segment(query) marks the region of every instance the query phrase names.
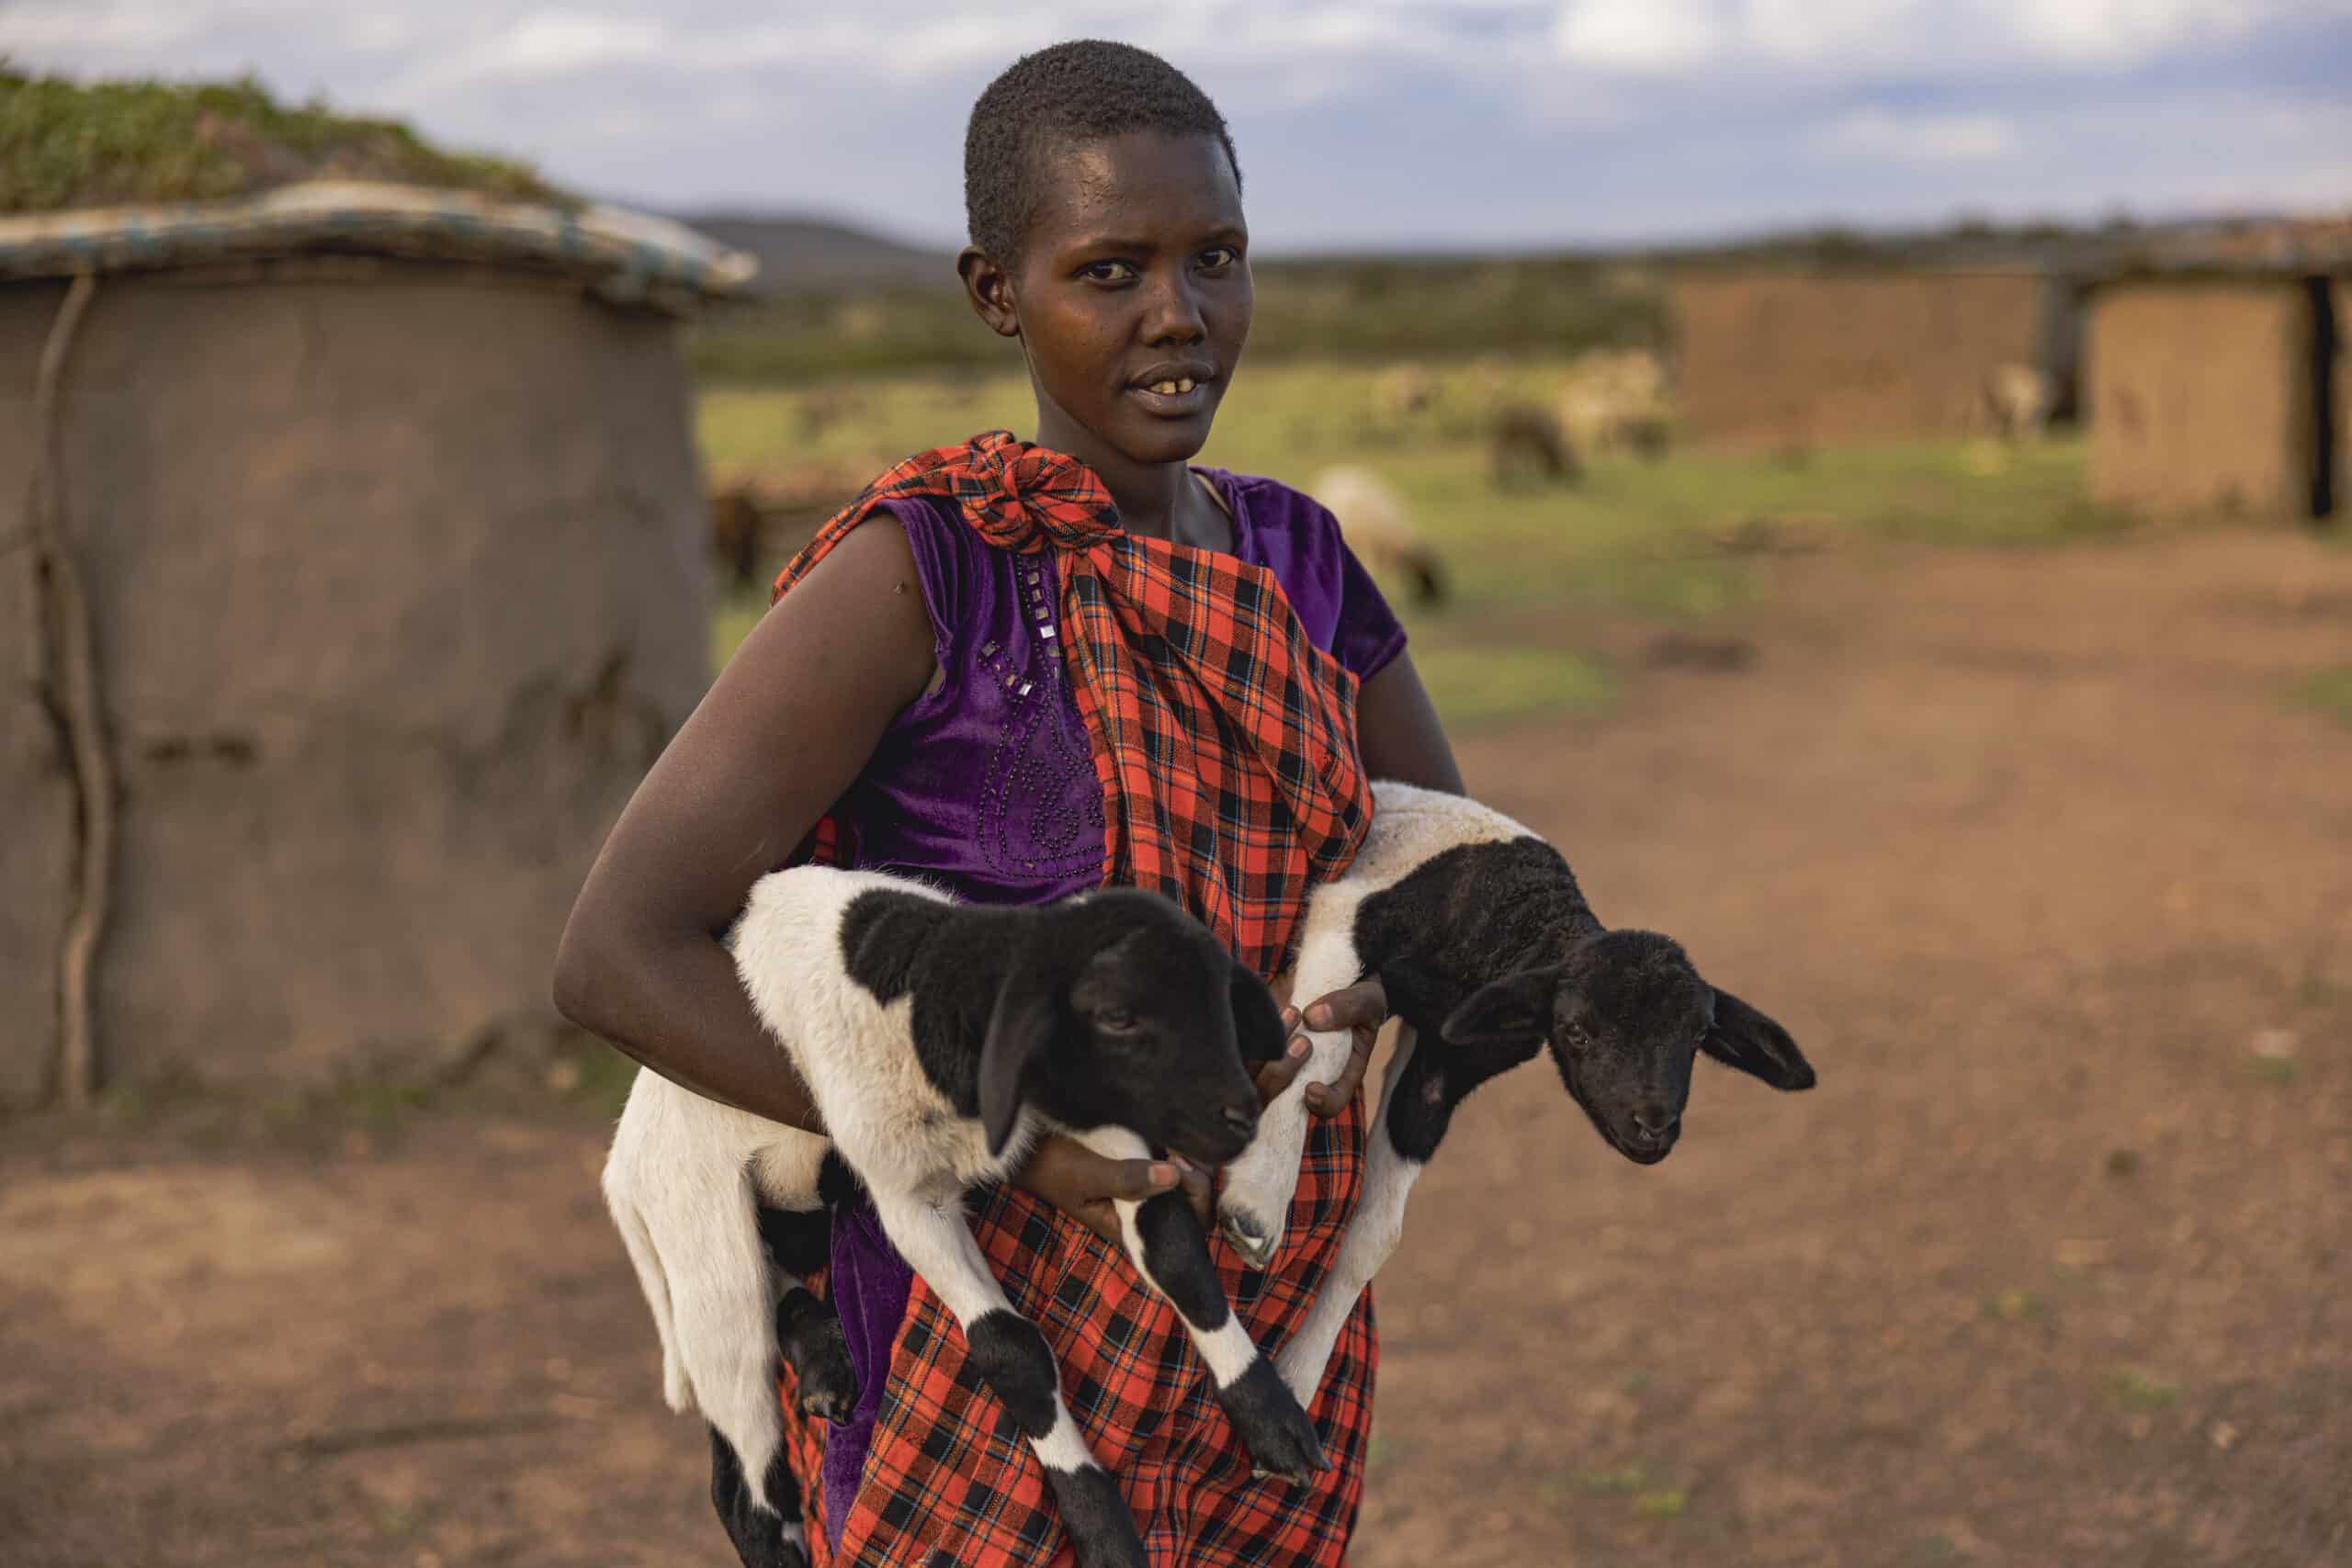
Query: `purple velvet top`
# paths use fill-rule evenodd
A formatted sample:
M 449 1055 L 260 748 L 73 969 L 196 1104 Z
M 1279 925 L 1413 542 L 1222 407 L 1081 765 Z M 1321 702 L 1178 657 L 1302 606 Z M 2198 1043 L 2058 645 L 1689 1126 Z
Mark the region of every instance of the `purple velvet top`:
M 987 543 L 946 504 L 913 500 L 887 502 L 905 530 L 933 628 L 940 681 L 898 716 L 837 810 L 848 855 L 857 866 L 921 876 L 970 902 L 1038 904 L 1100 884 L 1105 821 L 1089 743 L 1062 661 L 1056 570 L 1047 555 L 1017 556 Z M 1272 480 L 1203 468 L 1232 514 L 1234 556 L 1272 570 L 1310 639 L 1363 681 L 1385 668 L 1405 646 L 1405 633 L 1374 582 L 1342 540 L 1336 519 L 1311 498 Z M 833 1228 L 831 1284 L 861 1391 L 854 1413 L 827 1433 L 822 1480 L 828 1536 L 838 1546 L 878 1415 L 892 1347 L 905 1314 L 912 1278 L 867 1204 L 841 1213 Z

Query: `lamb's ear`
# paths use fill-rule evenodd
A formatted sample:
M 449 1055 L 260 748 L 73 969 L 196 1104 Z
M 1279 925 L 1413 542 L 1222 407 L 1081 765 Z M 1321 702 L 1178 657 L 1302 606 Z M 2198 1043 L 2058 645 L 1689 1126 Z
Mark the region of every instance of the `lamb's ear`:
M 1702 1042 L 1702 1048 L 1709 1056 L 1787 1092 L 1814 1088 L 1816 1076 L 1791 1036 L 1779 1023 L 1732 994 L 1716 989 L 1714 1023 Z
M 1444 1042 L 1456 1045 L 1496 1044 L 1533 1045 L 1551 1035 L 1553 998 L 1561 974 L 1555 967 L 1521 972 L 1486 986 L 1468 996 L 1445 1020 L 1440 1032 Z
M 980 1054 L 977 1095 L 989 1154 L 1001 1155 L 1016 1122 L 1027 1072 L 1051 1043 L 1061 1017 L 1060 998 L 1044 976 L 1023 965 L 1007 976 L 997 997 Z
M 1280 1012 L 1267 984 L 1243 965 L 1234 964 L 1229 983 L 1230 1003 L 1239 1052 L 1245 1066 L 1253 1066 L 1282 1059 L 1288 1044 Z

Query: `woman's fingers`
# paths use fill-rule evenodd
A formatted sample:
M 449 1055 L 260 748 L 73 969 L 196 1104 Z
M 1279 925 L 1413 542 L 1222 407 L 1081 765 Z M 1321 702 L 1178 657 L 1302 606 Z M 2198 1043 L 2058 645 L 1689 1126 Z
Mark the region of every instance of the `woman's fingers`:
M 1305 1096 L 1308 1110 L 1318 1116 L 1328 1117 L 1335 1115 L 1352 1100 L 1367 1070 L 1377 1037 L 1377 1027 L 1361 1026 L 1351 1029 L 1350 1054 L 1339 1076 L 1326 1083 L 1309 1084 Z
M 1373 976 L 1309 1002 L 1305 1013 L 1306 1025 L 1317 1031 L 1363 1028 L 1377 1029 L 1386 1019 L 1387 1008 L 1385 988 L 1377 976 Z
M 1304 1097 L 1310 1112 L 1325 1117 L 1334 1116 L 1353 1100 L 1369 1066 L 1378 1031 L 1387 1016 L 1385 988 L 1376 976 L 1313 1000 L 1305 1010 L 1305 1023 L 1319 1032 L 1346 1028 L 1351 1033 L 1351 1052 L 1338 1077 L 1326 1083 L 1308 1085 Z
M 1205 1187 L 1206 1179 L 1176 1160 L 1110 1160 L 1067 1136 L 1053 1134 L 1041 1140 L 1015 1179 L 1015 1184 L 1054 1204 L 1115 1246 L 1123 1243 L 1114 1201 L 1138 1201 L 1185 1183 L 1188 1200 L 1200 1206 L 1190 1188 L 1193 1179 Z
M 1257 1071 L 1255 1080 L 1261 1105 L 1270 1105 L 1288 1089 L 1306 1065 L 1308 1055 L 1307 1042 L 1302 1037 L 1291 1037 L 1284 1057 L 1261 1066 Z M 1295 1015 L 1285 1010 L 1283 1025 L 1286 1031 L 1295 1026 Z
M 1215 1200 L 1213 1176 L 1211 1172 L 1185 1162 L 1178 1161 L 1181 1170 L 1181 1189 L 1205 1233 L 1214 1234 Z

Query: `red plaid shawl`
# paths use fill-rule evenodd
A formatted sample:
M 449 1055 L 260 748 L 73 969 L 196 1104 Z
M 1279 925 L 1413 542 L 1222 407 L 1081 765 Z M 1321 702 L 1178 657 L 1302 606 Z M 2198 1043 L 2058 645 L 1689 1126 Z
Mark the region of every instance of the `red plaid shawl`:
M 1064 652 L 1104 796 L 1104 882 L 1157 888 L 1183 903 L 1261 975 L 1283 964 L 1308 891 L 1348 866 L 1372 810 L 1354 739 L 1355 678 L 1307 640 L 1272 572 L 1231 557 L 1126 534 L 1099 478 L 1076 460 L 994 432 L 900 462 L 828 522 L 778 578 L 778 598 L 886 499 L 950 499 L 989 542 L 1016 553 L 1052 550 L 1058 572 Z M 1340 1340 L 1315 1413 L 1334 1468 L 1307 1489 L 1256 1481 L 1176 1317 L 1091 1231 L 1009 1186 L 996 1190 L 975 1217 L 977 1235 L 1019 1310 L 1041 1325 L 1060 1363 L 1065 1395 L 1097 1456 L 1117 1474 L 1159 1562 L 1337 1563 L 1360 1502 L 1374 1353 L 1368 1294 Z M 839 1560 L 862 1564 L 1024 1564 L 1068 1553 L 1039 1467 L 1004 1413 L 967 1369 L 961 1330 L 918 1277 L 891 1359 L 890 1381 Z M 1328 1272 L 1361 1183 L 1362 1102 L 1313 1130 L 1278 1269 L 1245 1280 L 1222 1242 L 1215 1245 L 1228 1295 L 1262 1345 L 1287 1337 Z M 819 1568 L 827 1561 L 818 1475 L 823 1427 L 793 1416 L 788 1386 L 784 1405 Z M 816 852 L 828 859 L 836 839 L 829 822 L 815 836 Z

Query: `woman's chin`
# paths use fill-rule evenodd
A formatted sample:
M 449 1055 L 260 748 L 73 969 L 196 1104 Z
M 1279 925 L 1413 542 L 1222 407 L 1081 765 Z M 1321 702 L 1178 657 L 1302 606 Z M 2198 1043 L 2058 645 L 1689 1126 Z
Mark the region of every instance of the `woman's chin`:
M 1213 425 L 1216 406 L 1213 403 L 1181 419 L 1126 412 L 1125 417 L 1116 420 L 1112 431 L 1098 433 L 1122 456 L 1137 464 L 1187 463 L 1206 446 Z

